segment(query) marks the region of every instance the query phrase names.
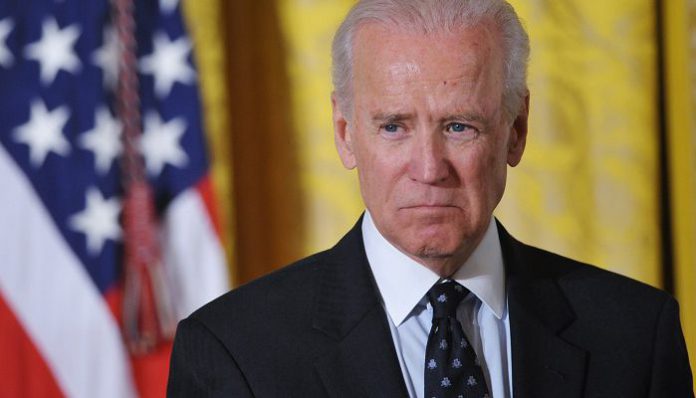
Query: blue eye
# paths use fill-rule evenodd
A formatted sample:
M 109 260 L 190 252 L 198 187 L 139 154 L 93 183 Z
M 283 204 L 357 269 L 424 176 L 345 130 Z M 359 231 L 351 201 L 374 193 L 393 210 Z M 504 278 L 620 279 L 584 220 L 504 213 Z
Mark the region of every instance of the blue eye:
M 393 133 L 397 132 L 399 127 L 398 125 L 391 123 L 389 124 L 387 124 L 383 127 L 386 132 Z
M 466 131 L 466 130 L 470 127 L 462 123 L 452 123 L 447 126 L 448 130 L 452 132 L 457 132 L 457 133 Z

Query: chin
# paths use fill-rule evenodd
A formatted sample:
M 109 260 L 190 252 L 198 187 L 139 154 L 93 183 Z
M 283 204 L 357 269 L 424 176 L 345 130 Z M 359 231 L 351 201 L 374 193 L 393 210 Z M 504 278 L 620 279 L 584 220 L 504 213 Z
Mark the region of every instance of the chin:
M 449 250 L 445 250 L 439 247 L 432 247 L 427 246 L 423 247 L 415 253 L 416 257 L 424 259 L 444 259 L 451 258 L 454 254 L 454 252 Z
M 454 256 L 460 249 L 463 242 L 458 239 L 454 239 L 454 237 L 459 237 L 459 234 L 450 234 L 452 233 L 439 236 L 426 236 L 420 235 L 418 238 L 412 239 L 409 252 L 420 258 L 429 259 L 442 259 Z
M 447 223 L 438 225 L 430 225 L 422 228 L 414 232 L 409 240 L 410 248 L 415 250 L 409 252 L 421 258 L 449 258 L 461 253 L 463 248 L 470 246 L 476 238 L 469 230 L 470 226 L 453 223 L 451 224 Z

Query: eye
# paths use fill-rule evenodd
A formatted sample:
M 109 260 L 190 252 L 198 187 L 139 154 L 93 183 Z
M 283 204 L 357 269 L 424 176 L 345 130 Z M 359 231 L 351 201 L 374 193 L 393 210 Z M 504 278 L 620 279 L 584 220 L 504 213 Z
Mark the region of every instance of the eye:
M 450 132 L 457 133 L 461 133 L 465 132 L 469 129 L 472 129 L 472 127 L 468 125 L 461 123 L 455 122 L 447 125 L 447 131 Z
M 379 126 L 379 133 L 381 137 L 387 140 L 397 141 L 402 139 L 407 136 L 407 127 L 403 123 L 391 121 L 388 121 L 383 124 Z
M 468 124 L 459 122 L 453 122 L 445 125 L 445 130 L 447 135 L 454 139 L 461 140 L 469 140 L 474 138 L 478 135 L 479 131 L 474 127 Z
M 399 127 L 398 125 L 393 123 L 388 123 L 390 124 L 387 124 L 382 127 L 384 130 L 385 131 L 389 133 L 395 133 L 398 131 Z
M 386 138 L 391 139 L 395 139 L 403 137 L 405 133 L 405 127 L 400 123 L 393 122 L 389 122 L 384 124 L 379 127 L 381 135 Z

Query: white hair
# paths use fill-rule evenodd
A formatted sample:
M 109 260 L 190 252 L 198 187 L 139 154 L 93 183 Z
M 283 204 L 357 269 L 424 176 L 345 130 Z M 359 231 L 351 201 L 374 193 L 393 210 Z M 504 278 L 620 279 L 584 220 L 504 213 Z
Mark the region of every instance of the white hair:
M 498 29 L 502 40 L 504 59 L 504 80 L 503 109 L 507 118 L 512 120 L 518 114 L 527 91 L 527 65 L 530 51 L 528 35 L 513 7 L 506 0 L 360 0 L 350 11 L 336 32 L 332 46 L 332 76 L 335 93 L 343 111 L 348 114 L 352 113 L 353 43 L 356 31 L 365 23 L 381 23 L 421 31 L 425 34 L 440 32 L 454 32 L 459 29 L 471 27 L 491 20 Z

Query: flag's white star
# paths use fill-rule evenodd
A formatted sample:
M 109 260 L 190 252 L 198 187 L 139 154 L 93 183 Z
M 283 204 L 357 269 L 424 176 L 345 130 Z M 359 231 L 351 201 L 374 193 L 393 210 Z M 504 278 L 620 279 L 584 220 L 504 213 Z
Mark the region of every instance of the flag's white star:
M 122 126 L 118 120 L 112 117 L 110 112 L 107 107 L 102 107 L 97 112 L 95 116 L 95 125 L 93 129 L 85 133 L 79 138 L 79 143 L 82 148 L 92 151 L 94 153 L 96 170 L 102 175 L 108 172 L 113 161 L 121 154 L 122 150 L 121 136 Z
M 179 3 L 179 0 L 160 0 L 160 7 L 162 12 L 165 13 L 170 13 L 174 11 L 177 7 Z
M 42 29 L 42 35 L 40 40 L 25 47 L 25 56 L 40 63 L 40 77 L 43 84 L 48 85 L 53 82 L 58 72 L 62 69 L 68 72 L 77 73 L 81 66 L 80 62 L 74 51 L 73 47 L 80 34 L 79 26 L 73 25 L 60 29 L 55 19 L 47 19 L 43 22 Z
M 67 106 L 62 106 L 49 112 L 44 103 L 39 100 L 35 100 L 31 105 L 29 121 L 23 125 L 16 128 L 13 133 L 15 141 L 28 145 L 30 152 L 30 161 L 34 167 L 41 167 L 50 151 L 57 154 L 65 156 L 69 154 L 70 150 L 70 145 L 63 135 L 62 131 L 69 117 L 70 113 Z
M 85 209 L 69 218 L 69 227 L 78 232 L 83 233 L 86 237 L 88 252 L 94 256 L 99 255 L 106 240 L 109 239 L 115 241 L 121 237 L 121 231 L 118 220 L 118 217 L 121 207 L 120 201 L 114 197 L 106 200 L 97 188 L 92 187 L 87 190 Z
M 170 40 L 164 32 L 159 32 L 154 35 L 153 52 L 140 60 L 140 68 L 143 73 L 153 75 L 155 82 L 155 92 L 161 98 L 168 96 L 175 82 L 179 82 L 183 84 L 192 84 L 195 78 L 195 72 L 189 64 L 187 59 L 192 47 L 190 42 L 184 35 L 175 41 Z
M 7 46 L 7 38 L 11 32 L 14 26 L 13 22 L 9 17 L 0 21 L 0 66 L 8 68 L 13 62 L 13 58 L 12 54 Z
M 156 112 L 150 112 L 145 116 L 144 123 L 144 131 L 140 143 L 140 148 L 144 156 L 148 173 L 153 176 L 159 175 L 166 164 L 168 164 L 179 167 L 183 167 L 188 163 L 188 158 L 181 146 L 180 141 L 187 127 L 184 118 L 176 118 L 164 123 Z
M 104 88 L 115 89 L 118 77 L 119 50 L 119 46 L 117 34 L 114 28 L 109 26 L 104 29 L 103 36 L 103 42 L 102 47 L 98 48 L 92 55 L 92 62 L 102 69 L 104 85 Z

